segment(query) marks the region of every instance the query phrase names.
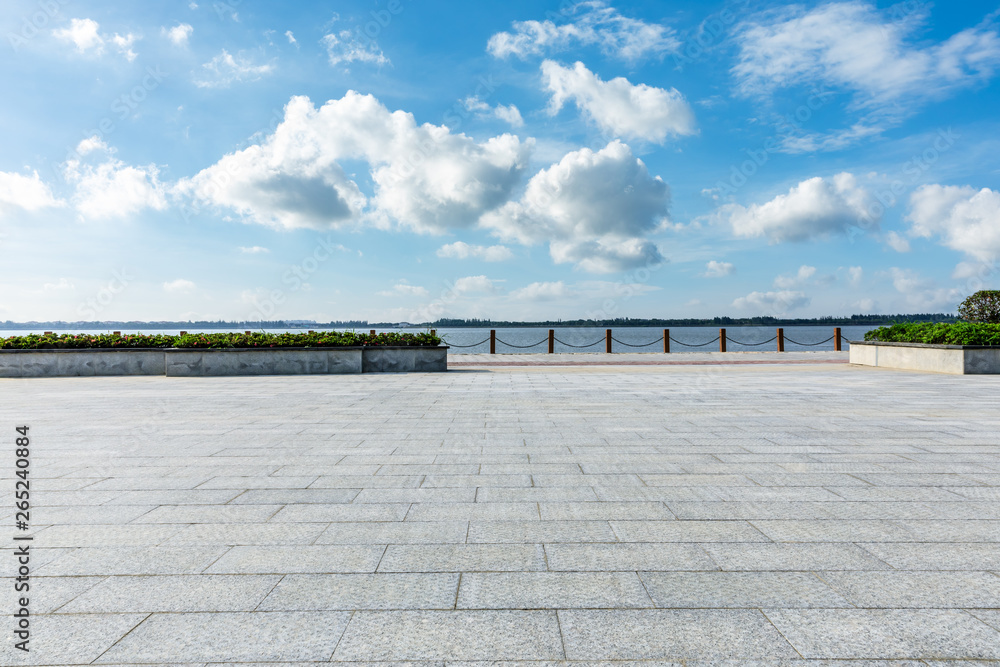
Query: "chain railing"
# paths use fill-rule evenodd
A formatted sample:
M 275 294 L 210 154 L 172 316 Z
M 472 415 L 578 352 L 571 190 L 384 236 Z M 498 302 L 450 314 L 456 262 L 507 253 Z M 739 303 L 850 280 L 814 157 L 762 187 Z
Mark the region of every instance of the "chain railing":
M 505 341 L 497 337 L 495 329 L 490 331 L 490 336 L 480 342 L 469 345 L 460 345 L 444 341 L 451 347 L 464 349 L 475 348 L 489 343 L 489 354 L 496 354 L 497 343 L 508 348 L 521 350 L 534 348 L 548 342 L 548 353 L 554 353 L 556 343 L 566 348 L 583 349 L 593 347 L 605 342 L 605 353 L 612 353 L 613 343 L 630 348 L 646 348 L 663 343 L 663 353 L 670 353 L 670 343 L 672 342 L 687 348 L 703 348 L 718 342 L 720 352 L 727 352 L 727 341 L 742 347 L 758 347 L 776 342 L 776 351 L 785 352 L 785 342 L 801 347 L 816 347 L 834 341 L 834 351 L 842 351 L 842 343 L 845 339 L 839 327 L 835 327 L 833 335 L 819 342 L 799 342 L 785 337 L 783 328 L 777 328 L 775 335 L 766 341 L 752 343 L 742 342 L 729 337 L 725 328 L 720 328 L 718 336 L 706 342 L 701 343 L 685 342 L 672 337 L 669 329 L 664 329 L 661 337 L 647 343 L 629 343 L 613 336 L 611 329 L 607 329 L 604 337 L 593 342 L 581 345 L 566 342 L 557 338 L 554 330 L 550 329 L 546 338 L 530 345 L 519 345 Z

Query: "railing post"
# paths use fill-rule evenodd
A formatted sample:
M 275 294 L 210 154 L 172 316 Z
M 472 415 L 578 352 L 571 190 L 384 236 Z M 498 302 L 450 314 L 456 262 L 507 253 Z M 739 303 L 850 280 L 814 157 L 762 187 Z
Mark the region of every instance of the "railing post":
M 371 336 L 375 336 L 376 334 L 376 330 L 373 329 L 369 331 Z
M 496 330 L 491 328 L 490 333 L 490 354 L 492 355 L 496 353 Z
M 669 329 L 663 329 L 663 353 L 670 353 L 670 342 Z
M 784 352 L 784 337 L 783 328 L 777 328 L 777 352 Z
M 435 329 L 431 329 L 430 331 L 430 335 L 432 336 L 436 336 L 436 331 Z
M 835 327 L 834 331 L 835 351 L 842 351 L 841 340 L 841 327 Z
M 554 351 L 554 330 L 550 329 L 548 333 L 548 353 L 553 355 Z
M 726 345 L 727 340 L 726 333 L 726 328 L 720 328 L 720 336 L 719 340 L 720 346 L 720 352 L 727 352 Z
M 612 353 L 612 330 L 607 328 L 606 333 L 606 353 Z

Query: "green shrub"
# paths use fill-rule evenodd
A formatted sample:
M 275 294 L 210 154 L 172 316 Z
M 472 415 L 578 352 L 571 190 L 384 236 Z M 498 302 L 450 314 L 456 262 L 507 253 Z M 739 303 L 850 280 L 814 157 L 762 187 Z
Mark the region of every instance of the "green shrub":
M 121 335 L 109 334 L 56 334 L 15 336 L 0 340 L 0 349 L 88 349 L 143 348 L 196 348 L 233 349 L 281 347 L 338 347 L 361 346 L 439 346 L 442 339 L 429 333 L 408 333 L 390 332 L 373 335 L 352 332 L 322 331 L 311 333 L 283 333 L 279 334 L 257 333 L 189 333 L 183 336 L 132 334 Z
M 865 334 L 865 341 L 917 343 L 957 345 L 1000 345 L 1000 324 L 959 322 L 955 323 L 898 323 L 890 326 L 873 329 Z
M 958 313 L 961 318 L 969 322 L 984 323 L 1000 323 L 1000 290 L 981 290 L 966 298 L 959 307 Z

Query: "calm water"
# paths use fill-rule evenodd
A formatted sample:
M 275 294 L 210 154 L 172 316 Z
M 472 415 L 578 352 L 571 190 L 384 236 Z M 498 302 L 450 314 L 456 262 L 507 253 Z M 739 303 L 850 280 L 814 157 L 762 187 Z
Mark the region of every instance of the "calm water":
M 605 349 L 605 328 L 555 327 L 555 353 L 603 353 Z M 548 328 L 497 328 L 497 353 L 547 353 Z M 613 352 L 639 352 L 662 353 L 662 328 L 624 327 L 613 330 Z M 719 330 L 715 327 L 670 328 L 671 353 L 719 351 L 718 340 Z M 774 327 L 727 327 L 728 351 L 775 351 L 776 341 L 767 342 L 777 334 Z M 784 327 L 786 351 L 801 350 L 834 350 L 833 339 L 816 346 L 798 345 L 818 343 L 833 337 L 833 326 Z M 489 329 L 467 328 L 443 328 L 436 331 L 451 346 L 453 354 L 489 352 Z M 848 340 L 860 340 L 873 326 L 844 326 L 841 334 Z M 43 332 L 28 330 L 0 330 L 0 337 Z M 144 334 L 178 334 L 180 329 L 138 331 Z M 103 330 L 56 330 L 55 333 L 110 333 Z M 304 329 L 263 329 L 268 333 L 304 332 Z M 233 329 L 205 329 L 198 332 L 233 332 Z M 419 332 L 427 329 L 414 328 L 397 331 Z

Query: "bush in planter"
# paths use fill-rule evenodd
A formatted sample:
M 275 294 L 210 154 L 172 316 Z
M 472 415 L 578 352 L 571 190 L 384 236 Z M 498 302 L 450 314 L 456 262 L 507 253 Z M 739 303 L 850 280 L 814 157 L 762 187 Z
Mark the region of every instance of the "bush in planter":
M 1000 345 L 1000 324 L 959 322 L 952 323 L 908 322 L 877 328 L 865 333 L 865 341 L 912 343 L 958 345 Z
M 129 348 L 202 348 L 224 349 L 290 347 L 400 346 L 438 346 L 441 342 L 440 337 L 427 333 L 417 333 L 385 332 L 374 335 L 351 332 L 320 331 L 309 333 L 283 333 L 279 334 L 259 333 L 193 333 L 182 336 L 130 334 L 123 335 L 109 334 L 56 334 L 15 336 L 0 339 L 0 349 L 106 349 Z
M 981 290 L 968 297 L 959 307 L 958 312 L 961 318 L 969 322 L 986 323 L 1000 323 L 1000 290 Z

